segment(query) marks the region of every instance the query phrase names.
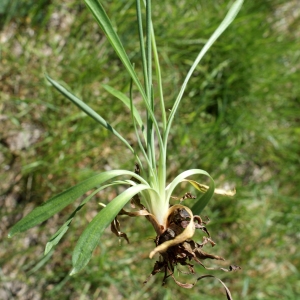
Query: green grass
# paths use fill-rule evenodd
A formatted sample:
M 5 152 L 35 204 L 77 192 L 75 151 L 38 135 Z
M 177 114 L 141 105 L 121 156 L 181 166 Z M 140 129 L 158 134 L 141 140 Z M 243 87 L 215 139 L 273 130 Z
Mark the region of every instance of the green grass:
M 119 141 L 111 136 L 50 87 L 44 78 L 44 72 L 67 84 L 72 91 L 82 98 L 134 142 L 133 129 L 129 126 L 130 114 L 101 87 L 102 82 L 126 92 L 129 88 L 129 78 L 84 5 L 72 0 L 61 2 L 55 1 L 21 1 L 0 9 L 1 19 L 0 110 L 5 119 L 0 119 L 1 209 L 0 291 L 7 290 L 8 283 L 24 287 L 14 298 L 22 299 L 21 294 L 39 293 L 43 299 L 126 299 L 172 299 L 176 298 L 201 299 L 221 299 L 223 289 L 213 280 L 200 281 L 192 290 L 179 289 L 171 280 L 166 288 L 160 287 L 162 276 L 158 275 L 145 286 L 141 285 L 150 273 L 154 262 L 148 259 L 149 252 L 153 247 L 154 232 L 144 219 L 121 219 L 122 228 L 129 236 L 131 244 L 127 246 L 123 240 L 119 248 L 117 239 L 108 229 L 88 267 L 76 277 L 68 278 L 68 273 L 71 269 L 71 253 L 81 232 L 98 209 L 96 201 L 82 210 L 71 232 L 63 240 L 47 263 L 35 269 L 49 238 L 72 211 L 72 207 L 65 209 L 62 214 L 11 240 L 5 238 L 8 228 L 34 207 L 55 194 L 95 173 L 112 168 L 134 168 L 134 159 Z M 275 0 L 262 3 L 247 1 L 236 20 L 212 48 L 190 81 L 172 131 L 169 147 L 169 178 L 188 168 L 197 167 L 207 170 L 216 180 L 218 186 L 235 186 L 238 194 L 232 199 L 215 196 L 203 213 L 211 218 L 208 228 L 217 245 L 213 253 L 226 257 L 228 264 L 239 264 L 243 269 L 237 273 L 214 273 L 227 283 L 235 299 L 297 299 L 300 295 L 299 273 L 300 259 L 297 249 L 299 238 L 299 145 L 299 38 L 296 31 L 300 17 L 293 19 L 291 5 L 298 5 L 296 1 Z M 225 13 L 227 6 L 223 1 L 192 1 L 182 0 L 153 5 L 153 17 L 163 73 L 166 109 L 170 107 L 186 73 L 204 42 L 218 25 Z M 133 2 L 113 1 L 104 4 L 119 33 L 132 61 L 139 62 L 138 45 Z M 11 140 L 16 134 L 28 131 L 26 124 L 39 131 L 39 138 L 23 150 L 12 148 Z M 110 200 L 118 191 L 111 189 L 110 193 L 102 193 L 97 200 L 103 202 Z M 208 273 L 198 267 L 198 274 Z M 287 7 L 292 13 L 282 14 Z

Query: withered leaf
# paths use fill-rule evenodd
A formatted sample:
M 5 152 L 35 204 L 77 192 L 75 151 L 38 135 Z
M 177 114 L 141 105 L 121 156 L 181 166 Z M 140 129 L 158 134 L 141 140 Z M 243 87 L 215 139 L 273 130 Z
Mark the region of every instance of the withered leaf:
M 188 193 L 184 193 L 186 194 L 182 197 L 181 198 L 173 196 L 170 198 L 177 200 L 179 200 L 181 202 L 187 199 L 196 199 L 196 196 L 192 195 L 190 192 L 186 192 Z
M 236 271 L 241 270 L 241 267 L 234 265 L 230 265 L 229 267 L 229 271 Z
M 203 260 L 208 258 L 211 259 L 222 260 L 224 261 L 225 259 L 219 256 L 210 254 L 205 252 L 200 249 L 200 247 L 199 247 L 195 249 L 194 252 L 197 258 L 201 259 Z
M 121 238 L 124 238 L 127 242 L 129 245 L 129 240 L 126 234 L 125 233 L 120 231 L 120 224 L 117 218 L 117 217 L 112 221 L 111 226 L 111 231 L 117 236 Z
M 150 279 L 150 278 L 160 272 L 161 272 L 161 271 L 165 264 L 163 263 L 165 262 L 162 262 L 156 261 L 154 266 L 153 270 L 149 276 L 143 283 L 146 284 Z
M 183 180 L 186 181 L 193 185 L 196 189 L 204 193 L 209 189 L 209 186 L 199 183 L 193 180 L 187 179 Z M 234 196 L 236 194 L 236 190 L 235 189 L 229 190 L 222 189 L 216 188 L 214 191 L 215 194 L 227 196 Z
M 181 287 L 183 288 L 190 289 L 194 286 L 194 284 L 186 283 L 182 283 L 176 280 L 176 279 L 172 273 L 171 276 L 176 284 Z

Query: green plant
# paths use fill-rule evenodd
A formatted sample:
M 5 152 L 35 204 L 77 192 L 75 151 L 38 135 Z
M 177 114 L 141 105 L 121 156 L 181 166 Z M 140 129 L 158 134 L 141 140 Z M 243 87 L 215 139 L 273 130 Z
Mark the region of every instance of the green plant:
M 207 51 L 234 19 L 244 0 L 235 1 L 224 20 L 209 39 L 198 55 L 191 67 L 182 85 L 168 117 L 165 111 L 161 73 L 153 26 L 151 18 L 151 1 L 147 0 L 145 4 L 146 10 L 145 43 L 144 38 L 143 16 L 140 1 L 136 0 L 137 15 L 143 74 L 143 81 L 139 79 L 133 65 L 130 61 L 119 38 L 101 4 L 95 0 L 84 0 L 91 11 L 125 67 L 131 78 L 130 91 L 129 97 L 109 86 L 104 84 L 105 89 L 121 101 L 130 109 L 139 151 L 135 150 L 126 139 L 103 118 L 81 100 L 47 75 L 48 81 L 60 92 L 87 114 L 121 140 L 131 151 L 137 162 L 135 172 L 124 170 L 114 170 L 101 173 L 96 175 L 52 198 L 34 210 L 12 227 L 9 236 L 22 232 L 46 220 L 70 204 L 90 190 L 96 188 L 89 196 L 85 198 L 64 224 L 50 240 L 46 245 L 45 254 L 49 252 L 60 240 L 69 228 L 72 221 L 79 210 L 99 191 L 111 186 L 124 185 L 129 187 L 102 209 L 86 228 L 80 237 L 73 253 L 73 269 L 71 274 L 75 274 L 87 265 L 97 244 L 105 228 L 111 225 L 112 230 L 117 236 L 127 238 L 126 234 L 121 231 L 117 216 L 122 214 L 130 216 L 145 216 L 155 229 L 157 236 L 155 240 L 156 246 L 150 254 L 150 259 L 159 252 L 160 258 L 155 264 L 152 275 L 165 270 L 164 282 L 169 275 L 182 287 L 190 288 L 194 284 L 182 284 L 175 279 L 173 274 L 174 268 L 177 264 L 187 265 L 190 272 L 194 272 L 193 266 L 188 262 L 193 259 L 204 266 L 200 260 L 207 258 L 223 259 L 219 256 L 208 254 L 201 250 L 206 243 L 215 244 L 210 238 L 204 221 L 198 216 L 215 193 L 231 195 L 233 193 L 215 189 L 214 181 L 206 171 L 199 169 L 188 170 L 178 175 L 170 184 L 166 184 L 167 150 L 168 138 L 175 116 L 189 80 L 197 66 Z M 170 206 L 170 202 L 175 188 L 184 180 L 201 192 L 191 209 L 180 204 Z M 137 89 L 143 101 L 147 113 L 145 124 L 133 102 L 133 84 Z M 196 229 L 201 229 L 209 236 L 200 244 L 191 240 Z M 209 179 L 209 187 L 187 178 L 194 175 L 206 175 Z M 134 212 L 127 212 L 123 208 L 129 200 L 139 210 Z M 190 193 L 186 193 L 180 200 L 187 198 L 194 198 Z M 115 180 L 118 176 L 128 176 L 129 179 Z M 153 68 L 156 74 L 156 82 L 152 77 Z M 204 275 L 197 279 L 199 280 L 213 275 Z M 227 298 L 231 298 L 230 293 L 226 287 Z M 237 269 L 231 265 L 230 270 Z M 154 83 L 157 87 L 157 91 L 154 90 Z M 158 97 L 158 103 L 154 101 Z

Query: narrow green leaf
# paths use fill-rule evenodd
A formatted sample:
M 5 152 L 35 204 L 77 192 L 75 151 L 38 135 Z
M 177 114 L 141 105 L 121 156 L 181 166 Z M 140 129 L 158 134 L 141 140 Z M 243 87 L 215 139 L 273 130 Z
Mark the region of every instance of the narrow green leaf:
M 145 159 L 150 169 L 152 167 L 148 157 L 145 151 L 144 147 L 140 138 L 136 123 L 136 120 L 133 114 L 133 106 L 132 89 L 132 84 L 133 82 L 131 78 L 130 85 L 130 99 L 129 97 L 130 105 L 131 119 L 132 119 L 135 132 L 139 147 L 140 147 L 140 150 L 144 156 Z M 145 132 L 143 132 L 144 136 L 144 140 L 146 143 L 147 139 Z M 142 170 L 144 171 L 143 165 L 141 165 Z
M 104 172 L 89 178 L 73 187 L 55 196 L 40 206 L 37 207 L 26 216 L 14 225 L 9 232 L 8 237 L 12 237 L 14 235 L 18 233 L 23 232 L 41 223 L 54 215 L 73 202 L 79 197 L 88 191 L 97 186 L 115 177 L 123 175 L 128 175 L 133 177 L 137 179 L 142 183 L 147 184 L 147 182 L 140 176 L 132 172 L 125 170 L 113 170 Z
M 98 244 L 100 238 L 104 231 L 110 224 L 114 219 L 119 212 L 130 199 L 135 195 L 140 192 L 144 190 L 149 189 L 149 185 L 139 184 L 138 185 L 131 187 L 118 196 L 107 205 L 104 209 L 100 211 L 97 215 L 89 224 L 80 237 L 77 243 L 73 253 L 72 259 L 73 265 L 73 269 L 69 275 L 73 275 L 78 272 L 87 265 L 91 257 L 94 250 Z
M 226 29 L 233 21 L 241 8 L 244 0 L 236 0 L 233 4 L 224 19 L 209 39 L 200 52 L 195 60 L 188 73 L 183 83 L 179 93 L 174 104 L 168 119 L 167 126 L 164 143 L 166 144 L 167 139 L 169 134 L 173 119 L 176 112 L 180 103 L 188 82 L 198 64 L 213 44 Z
M 29 275 L 31 275 L 37 271 L 41 268 L 52 258 L 53 252 L 54 251 L 50 251 L 47 255 L 41 257 L 41 258 L 37 264 L 29 270 L 25 272 Z
M 46 77 L 49 82 L 61 93 L 89 116 L 95 120 L 99 123 L 105 128 L 111 132 L 116 136 L 134 153 L 133 149 L 127 141 L 127 140 L 122 137 L 110 124 L 97 113 L 90 107 L 61 85 L 46 74 Z
M 152 49 L 151 30 L 151 23 L 152 25 L 151 16 L 151 0 L 146 0 L 146 50 L 146 61 L 147 65 L 148 85 L 147 93 L 148 92 L 147 96 L 149 101 L 151 101 L 152 77 Z
M 46 245 L 44 255 L 48 255 L 47 254 L 52 248 L 58 244 L 62 237 L 63 237 L 70 227 L 71 223 L 73 220 L 75 216 L 90 199 L 96 194 L 100 191 L 110 186 L 114 185 L 127 184 L 131 184 L 131 183 L 124 181 L 114 181 L 113 183 L 105 185 L 97 189 L 91 194 L 83 200 L 79 206 L 74 210 L 67 220 L 58 230 L 50 239 L 49 241 Z
M 72 221 L 77 213 L 78 212 L 79 212 L 84 205 L 97 193 L 101 190 L 107 186 L 103 187 L 102 187 L 96 190 L 90 195 L 84 199 L 81 203 L 72 213 L 69 217 L 68 219 L 58 230 L 50 239 L 48 243 L 46 245 L 44 255 L 48 255 L 47 254 L 54 246 L 58 244 L 61 239 L 68 230 Z
M 162 80 L 161 75 L 161 71 L 158 54 L 155 37 L 153 26 L 151 23 L 151 36 L 152 42 L 153 54 L 155 66 L 156 77 L 157 81 L 157 85 L 159 96 L 159 100 L 162 117 L 163 131 L 164 129 L 165 131 L 167 122 L 166 117 L 165 107 L 163 93 Z
M 97 22 L 105 34 L 112 46 L 124 65 L 130 75 L 137 86 L 145 101 L 147 99 L 145 92 L 138 78 L 130 61 L 120 40 L 115 30 L 114 30 L 110 20 L 101 4 L 96 0 L 85 0 L 86 5 L 90 10 L 94 16 Z
M 101 85 L 110 93 L 114 96 L 120 100 L 125 104 L 127 108 L 131 109 L 130 100 L 126 95 L 110 86 L 105 84 Z M 134 105 L 133 106 L 133 114 L 135 118 L 135 119 L 140 127 L 143 128 L 143 123 L 139 113 Z
M 139 39 L 140 45 L 140 49 L 142 61 L 143 71 L 144 78 L 144 82 L 146 93 L 147 95 L 148 93 L 148 88 L 149 90 L 148 81 L 148 75 L 146 57 L 145 46 L 144 41 L 144 37 L 142 20 L 142 16 L 140 0 L 136 0 L 137 21 L 138 25 Z

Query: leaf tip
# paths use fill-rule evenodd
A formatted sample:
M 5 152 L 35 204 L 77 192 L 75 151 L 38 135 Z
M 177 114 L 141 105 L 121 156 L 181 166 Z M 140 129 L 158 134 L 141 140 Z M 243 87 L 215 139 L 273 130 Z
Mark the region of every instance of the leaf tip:
M 44 72 L 44 76 L 45 76 L 48 81 L 50 77 L 47 72 Z
M 46 245 L 44 253 L 44 255 L 47 255 L 52 248 L 52 245 L 48 242 Z
M 71 276 L 75 275 L 77 272 L 77 271 L 74 267 L 69 274 Z
M 151 251 L 150 255 L 149 253 L 149 258 L 152 259 L 156 253 L 155 248 L 153 251 Z
M 15 227 L 16 223 L 13 227 L 11 227 L 8 233 L 7 237 L 10 238 L 11 238 L 18 233 L 22 231 L 19 230 L 19 228 Z

